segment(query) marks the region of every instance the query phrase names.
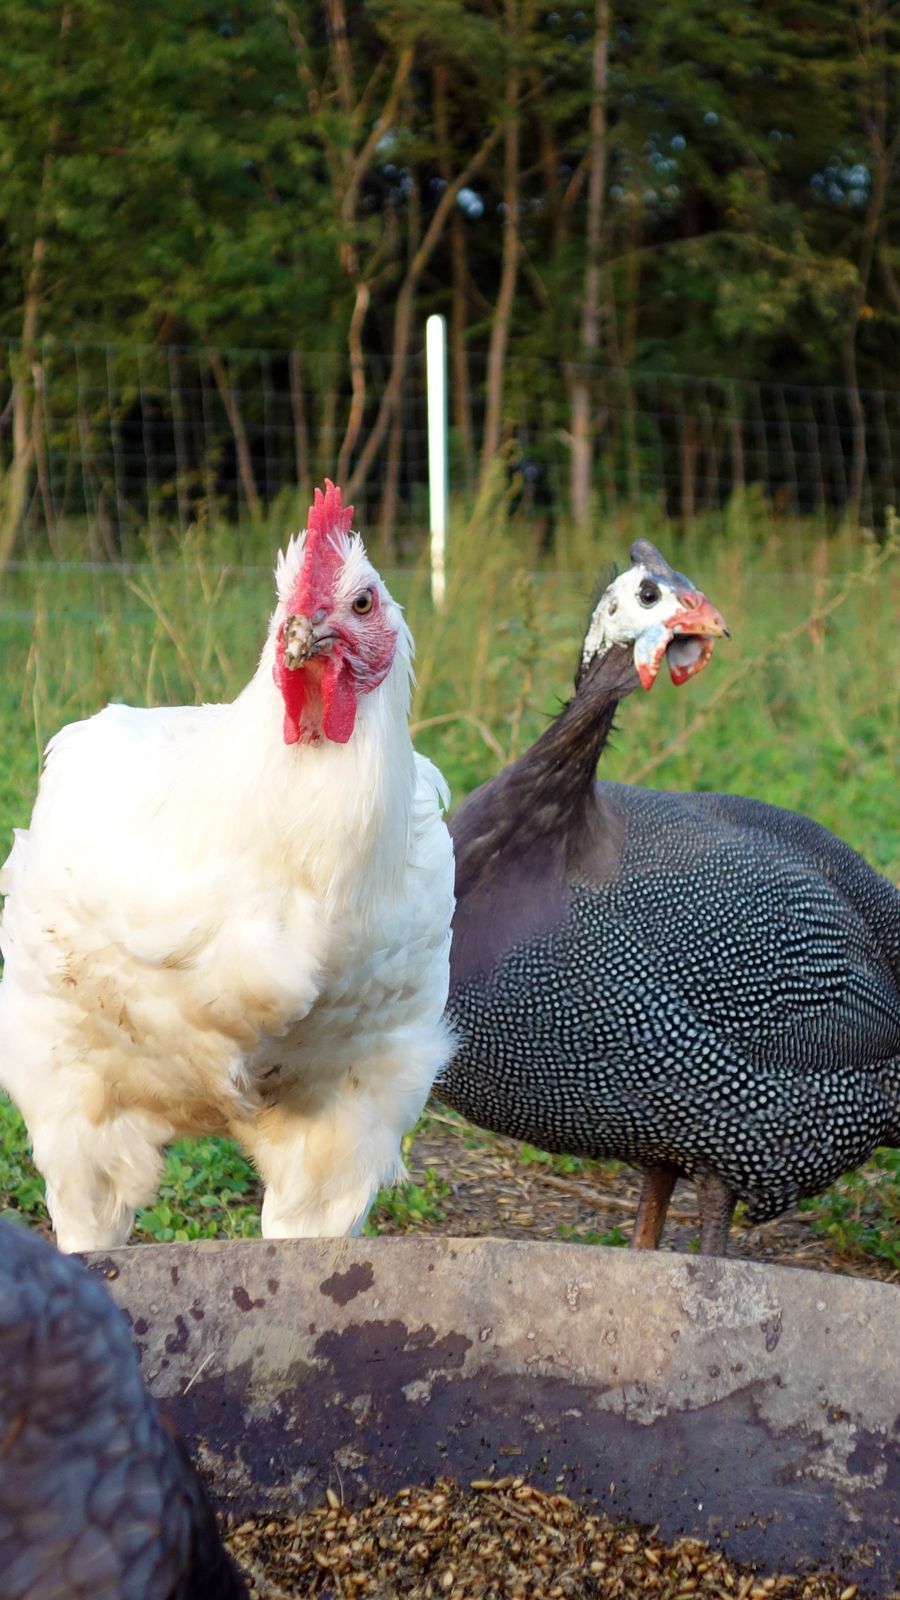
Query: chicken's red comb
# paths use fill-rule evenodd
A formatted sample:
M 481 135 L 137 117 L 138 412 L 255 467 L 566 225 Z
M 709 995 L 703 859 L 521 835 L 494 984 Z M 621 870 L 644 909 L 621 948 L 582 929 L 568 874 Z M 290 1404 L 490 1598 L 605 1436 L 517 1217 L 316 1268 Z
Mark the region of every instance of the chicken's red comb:
M 311 617 L 317 609 L 330 606 L 336 576 L 345 556 L 338 536 L 349 534 L 352 525 L 353 506 L 343 507 L 341 490 L 326 478 L 324 494 L 318 487 L 314 492 L 314 502 L 308 514 L 307 533 L 301 576 L 297 594 L 297 610 Z
M 341 488 L 335 486 L 332 481 L 326 478 L 324 494 L 318 487 L 314 491 L 314 502 L 308 514 L 307 530 L 309 534 L 326 535 L 336 531 L 346 534 L 351 531 L 354 507 L 350 506 L 343 508 Z

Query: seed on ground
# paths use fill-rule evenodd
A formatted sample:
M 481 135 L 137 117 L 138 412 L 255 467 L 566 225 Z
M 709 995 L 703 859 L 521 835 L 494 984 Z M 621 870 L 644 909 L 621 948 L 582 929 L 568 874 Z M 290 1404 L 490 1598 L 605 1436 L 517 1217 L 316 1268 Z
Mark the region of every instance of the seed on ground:
M 331 1489 L 323 1505 L 273 1518 L 271 1511 L 226 1530 L 226 1543 L 246 1574 L 252 1600 L 431 1600 L 602 1600 L 649 1593 L 682 1600 L 866 1600 L 864 1592 L 834 1573 L 781 1573 L 740 1564 L 699 1540 L 683 1538 L 667 1545 L 656 1532 L 618 1523 L 560 1493 L 548 1493 L 518 1477 L 474 1480 L 468 1487 L 441 1478 L 432 1486 L 411 1485 L 390 1497 L 374 1495 L 368 1505 L 351 1509 Z

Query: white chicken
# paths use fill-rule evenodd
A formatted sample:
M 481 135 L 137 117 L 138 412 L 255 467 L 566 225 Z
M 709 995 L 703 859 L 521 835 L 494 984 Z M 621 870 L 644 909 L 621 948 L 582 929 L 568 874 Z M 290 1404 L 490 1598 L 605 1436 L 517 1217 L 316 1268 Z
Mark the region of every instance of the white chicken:
M 359 1230 L 379 1186 L 403 1175 L 400 1147 L 450 1050 L 442 1015 L 447 994 L 453 890 L 452 845 L 440 811 L 449 799 L 440 773 L 413 749 L 408 726 L 412 640 L 401 613 L 369 561 L 338 490 L 326 479 L 301 533 L 277 561 L 277 600 L 258 670 L 233 704 L 143 710 L 114 704 L 51 740 L 30 828 L 17 834 L 0 882 L 6 900 L 0 931 L 5 968 L 0 989 L 0 1079 L 26 1120 L 60 1248 L 67 1251 L 108 1248 L 127 1241 L 136 1207 L 153 1197 L 166 1144 L 178 1136 L 228 1133 L 251 1155 L 265 1184 L 261 1229 L 266 1237 L 338 1235 Z

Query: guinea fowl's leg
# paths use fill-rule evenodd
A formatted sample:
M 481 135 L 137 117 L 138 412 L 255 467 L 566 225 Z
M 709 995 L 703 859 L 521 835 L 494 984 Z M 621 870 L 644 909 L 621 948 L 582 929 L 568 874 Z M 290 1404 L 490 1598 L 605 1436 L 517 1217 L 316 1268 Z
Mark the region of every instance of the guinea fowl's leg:
M 698 1171 L 693 1175 L 697 1194 L 701 1228 L 700 1255 L 726 1255 L 730 1225 L 738 1196 L 725 1182 L 708 1171 Z
M 654 1250 L 658 1247 L 672 1193 L 679 1174 L 675 1167 L 662 1164 L 643 1169 L 642 1185 L 638 1209 L 631 1238 L 629 1242 L 630 1248 Z

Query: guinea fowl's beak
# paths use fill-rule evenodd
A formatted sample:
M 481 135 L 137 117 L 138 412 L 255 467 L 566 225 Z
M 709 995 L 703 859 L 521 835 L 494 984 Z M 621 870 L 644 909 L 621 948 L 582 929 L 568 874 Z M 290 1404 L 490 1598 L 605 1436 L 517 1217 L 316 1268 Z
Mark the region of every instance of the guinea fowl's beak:
M 731 637 L 722 616 L 701 591 L 684 590 L 678 596 L 682 609 L 669 618 L 665 624 L 646 630 L 635 643 L 634 659 L 642 687 L 646 690 L 652 686 L 665 655 L 673 684 L 679 686 L 704 668 L 712 655 L 716 637 Z

